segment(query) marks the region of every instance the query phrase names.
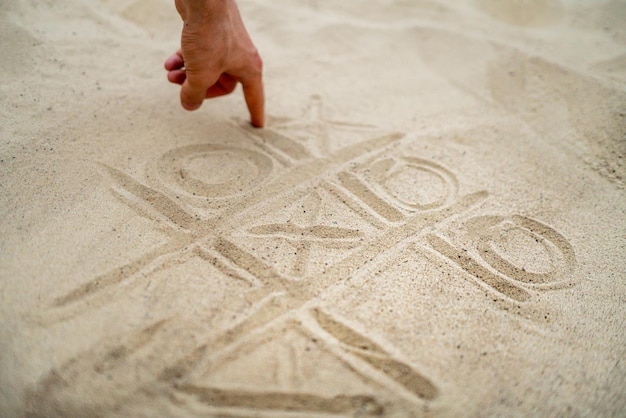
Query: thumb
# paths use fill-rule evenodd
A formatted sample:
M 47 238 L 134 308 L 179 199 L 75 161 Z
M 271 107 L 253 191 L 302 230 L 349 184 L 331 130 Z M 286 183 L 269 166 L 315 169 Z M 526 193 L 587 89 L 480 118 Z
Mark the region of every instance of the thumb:
M 207 87 L 205 83 L 199 83 L 187 73 L 187 77 L 181 86 L 180 97 L 182 106 L 187 110 L 192 111 L 200 108 L 206 96 Z

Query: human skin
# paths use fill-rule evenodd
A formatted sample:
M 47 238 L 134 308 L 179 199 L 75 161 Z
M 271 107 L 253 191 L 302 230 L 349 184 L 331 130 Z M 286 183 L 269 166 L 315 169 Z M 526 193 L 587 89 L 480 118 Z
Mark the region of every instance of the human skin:
M 182 106 L 188 110 L 197 110 L 205 99 L 229 94 L 241 83 L 245 100 L 249 111 L 252 125 L 256 127 L 264 127 L 264 93 L 262 77 L 262 60 L 243 23 L 235 0 L 175 0 L 176 8 L 184 23 L 181 39 L 181 48 L 169 57 L 164 64 L 169 82 L 181 85 L 180 96 Z

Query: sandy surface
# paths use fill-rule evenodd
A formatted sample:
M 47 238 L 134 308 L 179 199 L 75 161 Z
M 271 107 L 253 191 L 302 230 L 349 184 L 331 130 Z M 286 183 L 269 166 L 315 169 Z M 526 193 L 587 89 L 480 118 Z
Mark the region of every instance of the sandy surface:
M 626 412 L 626 164 L 626 4 L 622 1 L 495 0 L 455 1 L 241 1 L 242 13 L 266 63 L 268 126 L 263 130 L 250 129 L 241 93 L 206 103 L 200 111 L 188 114 L 179 107 L 177 87 L 167 84 L 161 62 L 177 47 L 181 23 L 170 0 L 67 0 L 0 2 L 1 64 L 0 123 L 0 415 L 44 417 L 143 416 L 313 417 L 326 416 L 624 416 Z

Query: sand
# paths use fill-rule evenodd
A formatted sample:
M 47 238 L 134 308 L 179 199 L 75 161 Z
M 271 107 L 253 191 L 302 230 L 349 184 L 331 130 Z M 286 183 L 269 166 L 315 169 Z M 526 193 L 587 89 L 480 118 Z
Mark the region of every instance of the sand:
M 626 164 L 626 5 L 623 1 L 525 0 L 332 2 L 328 1 L 240 1 L 241 13 L 264 59 L 268 120 L 265 130 L 251 129 L 240 90 L 190 113 L 180 109 L 177 87 L 167 83 L 161 62 L 178 46 L 181 22 L 170 0 L 3 1 L 1 2 L 0 169 L 0 415 L 4 417 L 223 416 L 231 417 L 418 416 L 626 416 Z

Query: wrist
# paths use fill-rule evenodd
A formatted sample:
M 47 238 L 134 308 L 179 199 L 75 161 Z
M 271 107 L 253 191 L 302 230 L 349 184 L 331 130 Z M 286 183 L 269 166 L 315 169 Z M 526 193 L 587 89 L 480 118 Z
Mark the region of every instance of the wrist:
M 181 17 L 184 22 L 186 27 L 195 27 L 215 22 L 224 21 L 225 16 L 227 16 L 229 8 L 233 0 L 175 0 L 176 8 Z

